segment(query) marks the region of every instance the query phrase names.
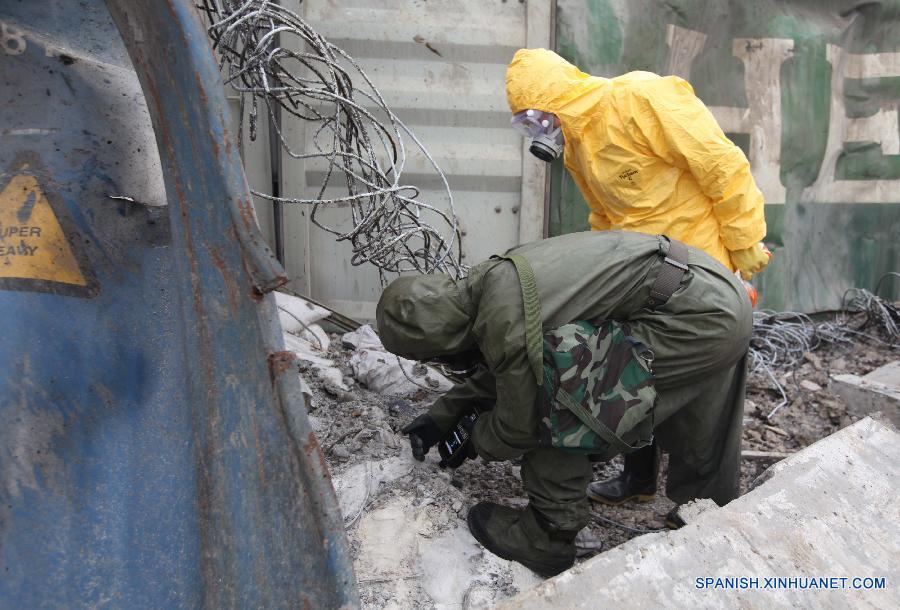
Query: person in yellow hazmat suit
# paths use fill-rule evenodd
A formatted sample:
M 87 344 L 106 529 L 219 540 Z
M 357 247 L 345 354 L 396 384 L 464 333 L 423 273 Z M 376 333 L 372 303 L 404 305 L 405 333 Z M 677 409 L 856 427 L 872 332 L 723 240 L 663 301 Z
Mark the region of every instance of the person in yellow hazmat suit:
M 588 75 L 552 51 L 541 49 L 520 49 L 507 69 L 506 90 L 514 127 L 531 139 L 530 151 L 547 162 L 563 154 L 565 165 L 590 207 L 589 223 L 593 230 L 622 230 L 665 235 L 703 250 L 746 281 L 763 269 L 771 255 L 761 242 L 766 233 L 763 197 L 751 174 L 749 163 L 742 151 L 730 141 L 687 81 L 675 76 L 662 76 L 637 70 L 612 79 Z M 627 455 L 623 472 L 614 478 L 589 484 L 587 494 L 594 501 L 615 505 L 631 500 L 648 501 L 656 497 L 659 451 L 655 444 Z M 669 525 L 679 525 L 674 511 Z M 751 299 L 756 294 L 747 284 Z
M 520 49 L 507 69 L 506 88 L 514 126 L 533 139 L 531 151 L 548 162 L 563 152 L 565 165 L 590 207 L 589 224 L 594 231 L 614 229 L 666 235 L 703 250 L 747 280 L 767 265 L 770 255 L 760 243 L 766 232 L 762 194 L 754 182 L 746 156 L 727 137 L 687 81 L 675 76 L 662 77 L 649 72 L 636 71 L 611 79 L 587 75 L 552 51 L 541 49 Z

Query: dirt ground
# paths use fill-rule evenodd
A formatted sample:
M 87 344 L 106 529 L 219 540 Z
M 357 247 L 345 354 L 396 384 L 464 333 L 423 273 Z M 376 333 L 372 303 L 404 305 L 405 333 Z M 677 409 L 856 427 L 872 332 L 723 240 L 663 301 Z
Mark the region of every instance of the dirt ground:
M 745 404 L 743 449 L 791 454 L 853 422 L 841 398 L 828 389 L 829 375 L 840 373 L 864 374 L 900 357 L 900 351 L 871 341 L 852 344 L 826 344 L 806 355 L 802 366 L 779 377 L 791 400 L 768 421 L 766 417 L 782 398 L 766 379 L 751 374 Z M 350 391 L 337 389 L 308 371 L 304 376 L 310 383 L 313 395 L 309 413 L 335 480 L 361 464 L 403 456 L 410 451 L 399 429 L 434 402 L 436 394 L 423 390 L 407 397 L 379 395 L 355 383 L 349 361 L 352 351 L 341 345 L 340 335 L 333 335 L 328 357 L 337 362 Z M 398 498 L 411 498 L 413 503 L 434 504 L 452 519 L 454 514 L 463 523 L 469 507 L 484 499 L 511 506 L 524 506 L 527 502 L 519 475 L 521 470 L 516 462 L 496 463 L 468 461 L 456 471 L 439 469 L 435 459 L 368 489 L 357 514 L 344 515 L 354 553 L 358 553 L 360 540 L 352 533 L 362 515 Z M 665 527 L 664 518 L 674 504 L 661 494 L 653 502 L 613 507 L 594 505 L 591 532 L 602 540 L 605 551 L 638 535 Z M 773 461 L 745 459 L 742 464 L 742 493 Z M 369 587 L 360 582 L 365 607 L 378 607 L 384 594 L 377 586 Z M 620 458 L 608 463 L 595 465 L 595 481 L 615 475 L 621 468 Z M 664 489 L 665 455 L 659 489 Z

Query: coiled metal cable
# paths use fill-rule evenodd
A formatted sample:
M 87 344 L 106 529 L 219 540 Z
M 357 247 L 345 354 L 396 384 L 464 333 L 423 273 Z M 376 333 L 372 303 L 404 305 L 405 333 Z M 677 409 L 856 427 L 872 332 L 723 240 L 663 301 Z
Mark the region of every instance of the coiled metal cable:
M 278 197 L 254 190 L 252 194 L 280 203 L 309 205 L 311 223 L 352 245 L 351 264 L 372 263 L 384 274 L 412 271 L 423 273 L 443 272 L 457 278 L 464 276 L 468 268 L 461 263 L 460 232 L 447 179 L 427 150 L 408 127 L 391 111 L 376 87 L 354 59 L 320 35 L 296 13 L 268 0 L 200 0 L 199 9 L 209 20 L 208 32 L 222 65 L 225 80 L 240 96 L 241 141 L 244 122 L 248 121 L 250 138 L 255 140 L 260 112 L 267 114 L 285 154 L 321 171 L 322 177 L 312 196 L 300 196 L 296 193 Z M 407 145 L 418 151 L 439 178 L 445 200 L 439 203 L 421 200 L 419 188 L 401 181 L 407 161 Z M 278 107 L 283 121 L 302 121 L 310 134 L 304 147 L 291 146 L 274 115 Z M 323 222 L 320 212 L 326 206 L 347 208 L 351 227 L 344 231 Z

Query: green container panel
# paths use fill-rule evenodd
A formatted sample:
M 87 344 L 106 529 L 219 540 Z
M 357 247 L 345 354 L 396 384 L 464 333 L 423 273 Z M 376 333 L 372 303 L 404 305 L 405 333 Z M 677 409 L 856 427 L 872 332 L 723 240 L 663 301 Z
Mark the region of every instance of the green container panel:
M 900 2 L 866 3 L 819 0 L 762 0 L 750 3 L 739 0 L 557 0 L 557 51 L 585 71 L 609 78 L 635 69 L 684 76 L 718 118 L 726 115 L 722 108 L 750 109 L 749 119 L 738 126 L 719 119 L 728 136 L 753 160 L 753 138 L 766 129 L 770 135 L 754 163 L 754 174 L 766 195 L 767 241 L 775 255 L 768 269 L 754 280 L 762 294 L 761 307 L 813 311 L 836 308 L 848 287 L 872 288 L 886 272 L 900 270 L 900 135 L 896 111 L 900 85 Z M 548 230 L 553 235 L 587 229 L 587 204 L 559 160 L 553 167 Z M 900 281 L 885 282 L 881 294 L 900 299 Z

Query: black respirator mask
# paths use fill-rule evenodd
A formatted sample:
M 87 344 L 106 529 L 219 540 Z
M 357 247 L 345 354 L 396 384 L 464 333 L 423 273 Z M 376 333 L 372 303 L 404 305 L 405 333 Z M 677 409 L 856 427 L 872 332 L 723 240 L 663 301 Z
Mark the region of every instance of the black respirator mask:
M 483 366 L 485 363 L 484 357 L 478 348 L 473 348 L 463 353 L 459 354 L 447 355 L 430 359 L 427 363 L 455 381 L 472 375 L 478 370 L 479 366 Z
M 529 109 L 515 114 L 511 119 L 512 127 L 526 137 L 532 138 L 529 150 L 534 156 L 546 162 L 550 162 L 559 157 L 564 148 L 564 139 L 559 121 L 555 114 Z

